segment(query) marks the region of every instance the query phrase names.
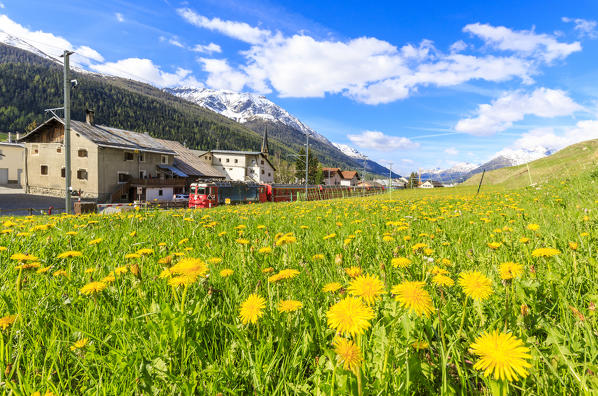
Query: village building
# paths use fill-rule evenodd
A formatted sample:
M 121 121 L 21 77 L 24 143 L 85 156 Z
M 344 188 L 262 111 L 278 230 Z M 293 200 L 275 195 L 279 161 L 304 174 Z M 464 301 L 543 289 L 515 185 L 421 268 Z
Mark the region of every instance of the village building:
M 163 146 L 173 151 L 174 155 L 173 167 L 177 169 L 181 173 L 181 177 L 187 178 L 186 189 L 188 192 L 190 184 L 197 181 L 218 180 L 222 180 L 226 179 L 226 174 L 212 166 L 211 159 L 211 155 L 207 151 L 192 150 L 184 147 L 180 142 L 162 139 L 155 139 Z M 209 162 L 202 158 L 210 158 Z
M 200 159 L 214 168 L 218 171 L 226 176 L 226 180 L 263 183 L 274 183 L 274 173 L 276 170 L 268 158 L 269 148 L 266 129 L 263 139 L 260 152 L 254 151 L 212 150 L 203 152 L 195 150 Z
M 6 186 L 11 185 L 16 187 L 20 187 L 24 185 L 26 176 L 25 169 L 25 154 L 24 145 L 12 142 L 9 132 L 9 142 L 0 142 L 0 185 Z
M 445 185 L 438 181 L 428 180 L 424 182 L 418 187 L 421 188 L 429 189 L 432 188 L 438 188 L 445 187 L 443 186 Z
M 341 172 L 342 178 L 340 183 L 340 185 L 345 186 L 356 186 L 358 183 L 360 179 L 357 171 L 343 171 Z
M 135 200 L 170 200 L 175 193 L 184 191 L 186 179 L 174 166 L 175 151 L 165 147 L 146 133 L 140 133 L 94 124 L 93 111 L 87 111 L 86 122 L 71 120 L 71 186 L 75 194 L 102 202 L 131 202 Z M 57 117 L 52 117 L 19 140 L 25 147 L 26 192 L 46 195 L 65 196 L 64 121 Z
M 326 168 L 322 168 L 323 177 L 323 181 L 324 185 L 336 186 L 340 186 L 341 185 L 342 175 L 340 168 L 330 168 L 324 167 Z

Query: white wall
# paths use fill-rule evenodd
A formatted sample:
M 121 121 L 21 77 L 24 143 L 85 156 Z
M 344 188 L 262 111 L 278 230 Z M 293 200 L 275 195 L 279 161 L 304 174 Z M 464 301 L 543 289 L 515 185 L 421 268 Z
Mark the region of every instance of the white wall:
M 173 196 L 173 187 L 163 187 L 161 188 L 146 188 L 146 200 L 149 201 L 157 200 L 160 201 L 168 201 L 172 200 Z M 159 192 L 162 189 L 162 194 L 160 197 Z

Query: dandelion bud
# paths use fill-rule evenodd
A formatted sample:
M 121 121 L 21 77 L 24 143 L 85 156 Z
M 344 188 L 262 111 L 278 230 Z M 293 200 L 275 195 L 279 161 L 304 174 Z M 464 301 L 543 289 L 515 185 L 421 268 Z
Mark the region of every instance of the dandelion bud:
M 340 265 L 341 265 L 343 261 L 342 257 L 342 253 L 341 255 L 340 253 L 336 255 L 335 260 L 335 264 Z
M 524 316 L 524 317 L 529 315 L 529 308 L 526 304 L 522 304 L 521 307 L 521 315 Z

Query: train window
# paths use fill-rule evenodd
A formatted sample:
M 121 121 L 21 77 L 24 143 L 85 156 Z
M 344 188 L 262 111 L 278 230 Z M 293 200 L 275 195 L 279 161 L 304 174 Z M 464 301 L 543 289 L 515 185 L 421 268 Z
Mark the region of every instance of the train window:
M 197 187 L 196 192 L 197 195 L 205 195 L 206 193 L 206 189 L 203 187 Z

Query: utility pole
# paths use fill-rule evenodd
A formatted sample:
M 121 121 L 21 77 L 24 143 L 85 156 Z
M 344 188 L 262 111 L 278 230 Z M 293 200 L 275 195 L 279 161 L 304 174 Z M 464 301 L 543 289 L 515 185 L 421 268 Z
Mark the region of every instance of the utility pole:
M 308 198 L 308 182 L 309 156 L 309 135 L 306 131 L 306 153 L 305 166 L 306 170 L 305 181 L 305 199 L 307 202 Z
M 65 159 L 65 210 L 67 214 L 71 214 L 71 155 L 70 132 L 70 95 L 71 83 L 69 73 L 69 56 L 75 52 L 71 51 L 65 50 L 63 54 L 64 62 L 64 118 L 65 122 L 64 133 Z

